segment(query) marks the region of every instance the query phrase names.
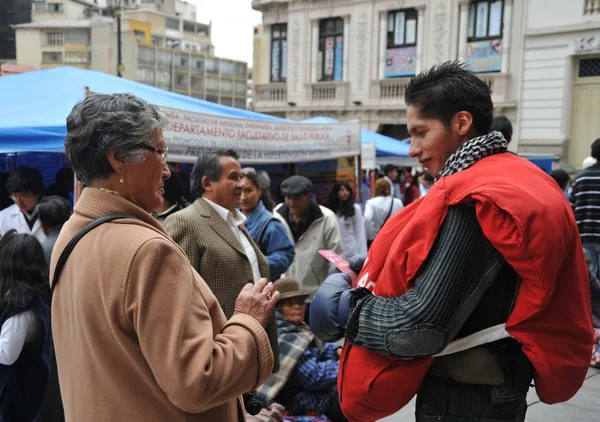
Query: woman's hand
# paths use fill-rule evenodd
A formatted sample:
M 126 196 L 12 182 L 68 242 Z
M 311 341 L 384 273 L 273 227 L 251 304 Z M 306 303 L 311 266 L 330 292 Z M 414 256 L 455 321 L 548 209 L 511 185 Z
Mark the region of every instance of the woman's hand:
M 253 316 L 264 328 L 272 315 L 272 312 L 279 299 L 280 293 L 273 290 L 273 284 L 263 277 L 257 282 L 253 284 L 249 283 L 242 289 L 235 303 L 234 314 L 245 314 Z

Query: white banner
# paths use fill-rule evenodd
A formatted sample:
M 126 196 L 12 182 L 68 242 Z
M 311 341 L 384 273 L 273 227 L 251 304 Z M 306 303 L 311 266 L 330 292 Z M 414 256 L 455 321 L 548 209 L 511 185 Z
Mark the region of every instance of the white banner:
M 241 164 L 268 164 L 327 160 L 359 155 L 361 151 L 360 140 L 360 121 L 355 121 L 321 124 L 277 122 L 234 118 L 203 114 L 164 107 L 160 107 L 169 120 L 169 124 L 163 131 L 164 137 L 169 149 L 169 161 L 192 162 L 205 150 L 220 149 L 232 149 L 239 155 Z

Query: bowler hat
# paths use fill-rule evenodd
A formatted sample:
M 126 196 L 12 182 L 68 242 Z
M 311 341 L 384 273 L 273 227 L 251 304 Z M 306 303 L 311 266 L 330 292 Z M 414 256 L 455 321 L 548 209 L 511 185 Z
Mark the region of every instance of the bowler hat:
M 284 196 L 294 196 L 306 194 L 311 192 L 313 186 L 311 181 L 307 178 L 303 176 L 298 175 L 294 175 L 284 180 L 281 185 L 281 191 Z
M 280 296 L 279 301 L 287 299 L 296 298 L 307 298 L 310 294 L 305 293 L 300 290 L 300 283 L 295 279 L 290 277 L 286 277 L 278 280 L 274 282 L 273 286 L 275 291 L 280 291 Z

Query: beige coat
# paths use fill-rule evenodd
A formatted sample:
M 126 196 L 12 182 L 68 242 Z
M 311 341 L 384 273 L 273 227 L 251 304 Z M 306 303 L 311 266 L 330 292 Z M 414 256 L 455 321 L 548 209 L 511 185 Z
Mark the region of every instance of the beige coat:
M 203 198 L 199 198 L 192 204 L 186 208 L 168 217 L 164 223 L 165 230 L 169 233 L 173 240 L 178 243 L 187 255 L 192 265 L 205 280 L 217 299 L 227 317 L 233 314 L 235 301 L 243 287 L 248 283 L 254 283 L 252 267 L 241 242 L 234 234 L 227 222 Z M 274 371 L 279 369 L 279 353 L 276 320 L 273 316 L 267 326 L 267 331 L 275 358 Z M 254 250 L 258 260 L 259 270 L 262 277 L 269 278 L 269 267 L 266 259 L 247 231 L 243 229 L 243 233 Z
M 85 236 L 75 248 L 64 269 L 52 302 L 52 322 L 62 395 L 67 421 L 231 421 L 244 420 L 238 395 L 255 388 L 267 379 L 272 369 L 273 357 L 265 331 L 255 319 L 247 315 L 235 315 L 228 322 L 216 299 L 205 282 L 191 266 L 184 253 L 149 214 L 123 198 L 91 188 L 86 188 L 75 208 L 75 213 L 62 229 L 52 256 L 51 272 L 68 241 L 87 224 L 97 217 L 113 213 L 125 213 L 143 220 L 119 220 L 101 225 Z

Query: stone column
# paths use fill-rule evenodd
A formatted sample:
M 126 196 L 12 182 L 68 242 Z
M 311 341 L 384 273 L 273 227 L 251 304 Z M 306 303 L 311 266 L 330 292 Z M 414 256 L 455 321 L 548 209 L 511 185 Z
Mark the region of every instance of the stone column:
M 513 0 L 504 0 L 503 23 L 503 28 L 502 51 L 502 58 L 501 73 L 508 73 L 509 69 L 509 60 L 510 46 L 512 27 L 512 14 Z
M 459 42 L 458 57 L 460 61 L 465 61 L 466 57 L 466 48 L 468 33 L 469 6 L 469 0 L 460 0 L 459 4 L 460 10 L 459 33 Z
M 349 77 L 348 73 L 349 69 L 349 54 L 350 48 L 349 50 L 350 42 L 350 16 L 346 16 L 342 19 L 344 20 L 343 33 L 343 70 L 342 81 L 349 81 Z
M 417 35 L 416 58 L 416 73 L 419 73 L 423 68 L 423 59 L 424 37 L 424 17 L 425 5 L 417 7 L 418 12 L 417 29 Z
M 379 56 L 378 79 L 383 80 L 385 77 L 386 58 L 387 40 L 387 33 L 388 11 L 380 12 L 379 19 Z
M 263 25 L 263 34 L 265 42 L 264 43 L 265 48 L 263 60 L 264 69 L 263 82 L 265 84 L 269 84 L 271 81 L 271 25 Z
M 313 20 L 311 23 L 311 40 L 310 44 L 311 52 L 310 50 L 311 64 L 311 83 L 317 82 L 318 68 L 318 59 L 319 37 L 319 24 L 317 20 Z

